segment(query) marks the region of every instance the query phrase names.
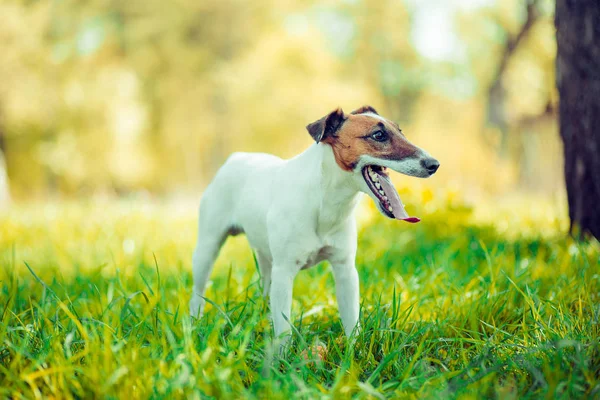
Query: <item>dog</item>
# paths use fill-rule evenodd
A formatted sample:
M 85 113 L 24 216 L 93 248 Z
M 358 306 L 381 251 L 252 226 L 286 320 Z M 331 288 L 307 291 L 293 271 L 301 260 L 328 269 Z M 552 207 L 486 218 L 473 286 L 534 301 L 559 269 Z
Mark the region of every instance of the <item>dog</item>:
M 389 218 L 415 223 L 420 219 L 408 215 L 386 172 L 387 168 L 406 175 L 425 178 L 435 174 L 440 164 L 425 151 L 409 142 L 397 124 L 381 116 L 371 106 L 364 106 L 348 114 L 339 108 L 305 127 L 315 143 L 302 153 L 288 160 L 262 153 L 233 153 L 219 170 L 203 194 L 199 209 L 199 223 L 197 243 L 193 256 L 193 292 L 190 302 L 190 315 L 199 319 L 205 306 L 204 295 L 206 284 L 221 247 L 228 236 L 245 233 L 256 257 L 262 278 L 264 297 L 269 296 L 274 335 L 278 338 L 289 337 L 291 316 L 293 281 L 298 272 L 325 260 L 329 261 L 334 275 L 339 312 L 346 336 L 350 338 L 359 330 L 359 279 L 355 264 L 357 233 L 354 211 L 363 193 L 371 197 L 382 214 Z

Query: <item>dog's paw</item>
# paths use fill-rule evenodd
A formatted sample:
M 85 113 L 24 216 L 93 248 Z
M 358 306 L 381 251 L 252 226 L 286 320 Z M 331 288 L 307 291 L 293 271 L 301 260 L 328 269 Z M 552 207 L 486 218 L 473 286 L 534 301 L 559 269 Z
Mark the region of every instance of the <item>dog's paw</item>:
M 200 319 L 202 316 L 205 303 L 205 301 L 201 296 L 194 294 L 193 294 L 189 304 L 190 316 L 195 319 Z

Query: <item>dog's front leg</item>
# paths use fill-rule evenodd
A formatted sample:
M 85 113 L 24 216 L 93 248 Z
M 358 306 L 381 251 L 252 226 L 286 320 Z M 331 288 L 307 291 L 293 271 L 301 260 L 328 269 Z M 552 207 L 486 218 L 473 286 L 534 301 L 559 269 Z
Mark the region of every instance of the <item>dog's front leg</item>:
M 348 259 L 331 262 L 336 286 L 336 295 L 341 319 L 347 337 L 350 338 L 357 333 L 358 329 L 359 311 L 359 280 L 358 273 L 355 267 L 354 258 L 346 258 Z
M 271 277 L 270 300 L 271 314 L 275 336 L 278 340 L 284 334 L 282 345 L 285 345 L 289 340 L 289 335 L 291 320 L 293 282 L 297 272 L 295 268 L 283 265 L 279 265 L 275 263 L 272 268 Z

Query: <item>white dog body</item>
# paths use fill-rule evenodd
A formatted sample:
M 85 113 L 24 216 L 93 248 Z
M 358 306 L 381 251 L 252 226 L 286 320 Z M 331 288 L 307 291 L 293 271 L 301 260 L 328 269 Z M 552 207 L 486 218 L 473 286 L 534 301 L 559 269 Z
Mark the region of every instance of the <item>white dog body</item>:
M 289 331 L 293 283 L 294 278 L 299 271 L 325 260 L 330 262 L 335 277 L 338 305 L 345 332 L 349 337 L 357 326 L 359 314 L 359 282 L 355 264 L 357 245 L 357 232 L 353 213 L 363 192 L 369 193 L 378 203 L 380 210 L 393 206 L 398 210 L 397 202 L 384 202 L 388 199 L 383 193 L 393 197 L 387 185 L 381 189 L 377 177 L 387 181 L 384 172 L 373 173 L 366 165 L 389 167 L 412 175 L 423 176 L 423 160 L 432 160 L 428 154 L 412 145 L 411 156 L 403 159 L 381 159 L 366 151 L 353 161 L 354 169 L 342 168 L 344 154 L 336 153 L 332 141 L 347 138 L 345 143 L 350 143 L 350 137 L 384 119 L 364 109 L 360 116 L 364 120 L 355 120 L 359 115 L 346 116 L 339 110 L 310 125 L 309 130 L 317 142 L 296 157 L 286 160 L 267 154 L 251 153 L 234 153 L 221 168 L 203 195 L 199 212 L 198 242 L 193 259 L 194 291 L 190 304 L 191 316 L 201 316 L 204 306 L 204 290 L 218 252 L 227 236 L 244 232 L 256 255 L 263 280 L 264 295 L 269 295 L 274 329 L 276 335 Z M 341 112 L 347 127 L 342 131 L 339 123 L 332 128 L 331 115 Z M 400 206 L 402 214 L 385 211 L 388 217 L 412 221 Z M 366 174 L 371 174 L 382 195 L 370 193 L 376 188 L 366 183 Z M 333 138 L 335 133 L 339 134 L 328 143 L 324 137 L 328 134 Z M 350 145 L 340 146 L 349 149 Z M 320 122 L 318 127 L 311 126 Z

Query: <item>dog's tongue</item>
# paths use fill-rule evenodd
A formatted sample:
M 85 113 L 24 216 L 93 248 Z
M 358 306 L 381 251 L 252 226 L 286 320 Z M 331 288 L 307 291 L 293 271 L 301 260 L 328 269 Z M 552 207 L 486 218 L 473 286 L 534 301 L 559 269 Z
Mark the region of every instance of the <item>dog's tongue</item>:
M 412 223 L 420 222 L 420 219 L 416 217 L 411 217 L 408 215 L 396 190 L 390 181 L 389 177 L 379 174 L 378 173 L 381 187 L 387 197 L 390 204 L 393 210 L 393 214 L 396 219 L 401 220 Z

